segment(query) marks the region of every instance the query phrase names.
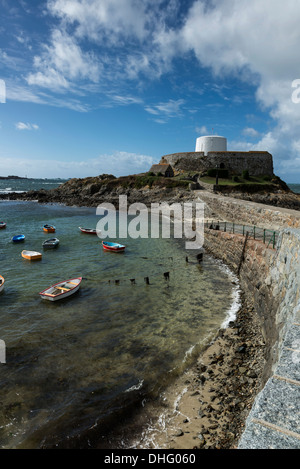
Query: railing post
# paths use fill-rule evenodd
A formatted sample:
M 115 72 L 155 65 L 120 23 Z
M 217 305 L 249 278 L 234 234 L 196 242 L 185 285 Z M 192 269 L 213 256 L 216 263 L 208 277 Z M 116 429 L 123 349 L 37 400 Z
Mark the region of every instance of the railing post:
M 263 242 L 265 245 L 265 234 L 266 230 L 264 228 L 263 233 Z
M 255 236 L 255 225 L 253 228 L 254 241 L 256 239 Z

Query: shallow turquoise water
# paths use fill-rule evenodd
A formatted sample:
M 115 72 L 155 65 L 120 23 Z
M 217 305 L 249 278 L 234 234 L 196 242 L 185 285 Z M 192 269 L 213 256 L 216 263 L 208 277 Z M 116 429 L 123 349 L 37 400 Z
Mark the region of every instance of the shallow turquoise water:
M 7 228 L 0 231 L 0 274 L 5 277 L 5 289 L 0 298 L 0 338 L 6 343 L 6 364 L 0 364 L 0 447 L 5 448 L 73 447 L 93 447 L 121 423 L 126 428 L 126 421 L 136 411 L 142 411 L 142 399 L 153 399 L 186 367 L 224 320 L 232 304 L 232 280 L 226 271 L 205 254 L 202 264 L 197 264 L 195 251 L 186 252 L 183 241 L 168 239 L 127 239 L 125 254 L 104 253 L 99 237 L 82 234 L 78 226 L 94 228 L 98 220 L 94 209 L 39 204 L 34 202 L 0 202 L 0 219 L 7 221 Z M 41 300 L 38 293 L 56 282 L 78 276 L 84 278 L 79 292 L 62 302 L 52 303 Z M 54 224 L 60 243 L 58 249 L 43 251 L 42 246 L 43 241 L 54 236 L 42 232 L 42 226 L 46 223 Z M 22 249 L 40 251 L 43 255 L 42 261 L 28 262 L 21 257 Z M 12 244 L 11 237 L 16 234 L 26 234 L 24 245 Z M 165 280 L 164 272 L 169 272 L 169 280 Z M 145 284 L 145 277 L 149 277 L 150 285 Z

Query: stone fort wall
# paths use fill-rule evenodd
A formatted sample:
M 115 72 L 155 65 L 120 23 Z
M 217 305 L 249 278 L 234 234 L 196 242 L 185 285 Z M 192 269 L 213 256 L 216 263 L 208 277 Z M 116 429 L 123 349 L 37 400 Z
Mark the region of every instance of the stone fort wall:
M 245 170 L 249 171 L 250 176 L 273 175 L 273 159 L 271 154 L 267 152 L 209 152 L 206 157 L 203 152 L 186 152 L 182 153 L 176 153 L 162 156 L 160 163 L 168 163 L 176 170 L 193 171 L 197 171 L 201 172 L 209 169 L 220 168 L 228 169 L 232 174 L 240 174 Z

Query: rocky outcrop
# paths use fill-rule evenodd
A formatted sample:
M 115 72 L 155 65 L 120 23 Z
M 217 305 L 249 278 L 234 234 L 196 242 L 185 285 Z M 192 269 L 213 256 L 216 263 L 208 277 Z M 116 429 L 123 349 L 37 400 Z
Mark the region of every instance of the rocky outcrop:
M 152 203 L 163 201 L 171 203 L 183 201 L 187 199 L 196 201 L 199 196 L 208 197 L 210 193 L 202 190 L 198 190 L 197 175 L 187 174 L 185 178 L 169 178 L 152 175 L 148 173 L 117 178 L 112 175 L 104 174 L 96 177 L 76 178 L 71 179 L 57 188 L 49 190 L 42 189 L 38 190 L 32 190 L 22 194 L 18 193 L 0 194 L 0 199 L 7 200 L 36 200 L 41 203 L 63 203 L 67 205 L 88 206 L 96 207 L 100 204 L 106 202 L 113 203 L 117 208 L 120 195 L 126 195 L 129 203 L 141 202 L 148 206 Z M 226 196 L 219 199 L 226 200 L 232 205 L 231 198 L 254 201 L 259 203 L 299 210 L 300 206 L 300 194 L 294 194 L 282 181 L 278 180 L 278 184 L 256 187 L 243 185 L 243 190 L 239 187 L 232 186 L 229 191 L 222 189 L 222 195 Z M 214 201 L 210 200 L 209 205 L 214 206 Z M 213 192 L 209 191 L 213 197 Z
M 22 194 L 18 193 L 0 194 L 0 199 L 13 200 L 36 200 L 41 203 L 63 203 L 67 205 L 71 205 L 97 207 L 101 203 L 111 203 L 118 207 L 119 199 L 119 195 L 126 195 L 129 204 L 139 202 L 149 205 L 154 202 L 166 201 L 170 203 L 183 200 L 191 195 L 189 188 L 189 181 L 174 180 L 173 178 L 167 178 L 142 174 L 116 178 L 111 175 L 103 175 L 96 177 L 82 178 L 84 179 L 76 178 L 71 179 L 57 188 L 49 190 L 33 190 Z

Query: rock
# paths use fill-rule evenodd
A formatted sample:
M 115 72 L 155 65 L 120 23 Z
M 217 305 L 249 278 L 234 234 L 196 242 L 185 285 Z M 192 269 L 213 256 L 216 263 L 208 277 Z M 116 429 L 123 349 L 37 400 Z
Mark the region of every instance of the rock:
M 247 348 L 245 344 L 242 345 L 238 348 L 236 352 L 239 353 L 245 353 Z
M 174 435 L 176 437 L 178 437 L 183 436 L 184 432 L 183 433 L 182 429 L 178 429 Z

